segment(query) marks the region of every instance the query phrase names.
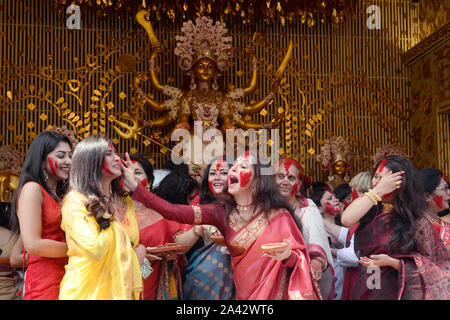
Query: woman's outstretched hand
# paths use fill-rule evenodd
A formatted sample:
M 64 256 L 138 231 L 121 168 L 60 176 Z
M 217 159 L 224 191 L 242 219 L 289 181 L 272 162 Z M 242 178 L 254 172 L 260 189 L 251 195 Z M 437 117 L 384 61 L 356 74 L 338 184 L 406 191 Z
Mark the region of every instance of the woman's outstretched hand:
M 128 192 L 133 192 L 137 189 L 138 183 L 135 178 L 134 175 L 132 167 L 132 162 L 129 156 L 128 152 L 126 152 L 125 155 L 126 159 L 125 161 L 121 160 L 122 180 L 122 185 L 124 189 Z

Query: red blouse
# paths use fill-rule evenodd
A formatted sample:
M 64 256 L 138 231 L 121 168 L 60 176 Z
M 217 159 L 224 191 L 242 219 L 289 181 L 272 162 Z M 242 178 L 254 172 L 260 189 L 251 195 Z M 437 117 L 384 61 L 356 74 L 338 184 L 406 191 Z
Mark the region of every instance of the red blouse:
M 68 261 L 68 257 L 58 258 L 49 258 L 38 256 L 28 255 L 27 270 L 24 285 L 24 299 L 29 300 L 58 300 L 59 295 L 60 283 L 65 273 L 65 266 Z M 66 242 L 61 226 L 62 217 L 61 212 L 61 206 L 54 198 L 49 195 L 43 187 L 39 185 L 41 189 L 44 198 L 42 206 L 42 227 L 41 238 L 45 239 L 49 239 L 61 242 Z M 36 182 L 27 182 L 31 184 Z

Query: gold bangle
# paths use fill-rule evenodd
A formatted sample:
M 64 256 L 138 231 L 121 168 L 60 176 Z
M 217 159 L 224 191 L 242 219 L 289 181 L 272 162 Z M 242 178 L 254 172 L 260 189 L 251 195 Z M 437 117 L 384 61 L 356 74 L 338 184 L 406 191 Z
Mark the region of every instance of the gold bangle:
M 378 202 L 382 201 L 381 197 L 373 190 L 371 189 L 370 188 L 368 192 L 371 193 Z
M 315 259 L 319 261 L 322 265 L 322 271 L 323 271 L 328 267 L 328 263 L 327 262 L 324 258 L 320 257 L 316 257 Z
M 369 192 L 365 192 L 367 193 L 363 193 L 370 199 L 371 199 L 374 205 L 377 205 L 378 202 L 376 200 Z

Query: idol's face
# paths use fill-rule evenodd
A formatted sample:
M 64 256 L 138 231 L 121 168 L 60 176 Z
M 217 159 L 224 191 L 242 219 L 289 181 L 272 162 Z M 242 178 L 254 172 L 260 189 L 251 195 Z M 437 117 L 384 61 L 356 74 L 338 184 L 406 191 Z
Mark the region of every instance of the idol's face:
M 193 69 L 194 74 L 196 79 L 203 82 L 207 82 L 212 80 L 216 72 L 217 68 L 215 62 L 208 58 L 202 58 L 194 64 Z
M 226 161 L 219 159 L 211 163 L 210 169 L 208 175 L 208 185 L 211 192 L 216 195 L 222 193 L 226 189 L 228 180 L 228 175 L 229 167 Z
M 52 176 L 56 180 L 66 180 L 69 178 L 71 163 L 72 151 L 69 144 L 65 142 L 60 142 L 54 150 L 48 154 L 44 163 L 44 170 L 48 176 Z
M 280 194 L 287 200 L 292 199 L 300 188 L 302 184 L 302 180 L 299 179 L 300 174 L 300 170 L 294 165 L 287 162 L 283 162 L 279 164 L 279 165 L 275 174 L 275 181 L 280 191 Z
M 344 174 L 346 170 L 346 163 L 344 161 L 340 160 L 333 164 L 333 173 L 334 173 L 340 176 L 344 175 Z
M 246 153 L 235 161 L 228 174 L 228 192 L 233 195 L 240 193 L 248 193 L 251 195 L 255 179 L 255 174 L 253 166 L 255 159 L 253 156 Z

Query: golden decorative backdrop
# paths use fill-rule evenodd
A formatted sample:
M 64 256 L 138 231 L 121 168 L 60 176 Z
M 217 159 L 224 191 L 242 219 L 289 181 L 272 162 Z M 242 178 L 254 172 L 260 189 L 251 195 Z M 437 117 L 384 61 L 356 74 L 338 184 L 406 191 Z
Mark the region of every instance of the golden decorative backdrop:
M 403 58 L 411 71 L 412 106 L 414 111 L 412 115 L 412 129 L 414 148 L 413 156 L 418 167 L 435 167 L 445 171 L 447 178 L 450 173 L 450 23 L 447 23 L 407 53 Z
M 129 12 L 133 12 L 139 2 L 145 7 L 150 8 L 156 20 L 169 20 L 173 22 L 183 19 L 193 19 L 200 15 L 213 15 L 221 19 L 232 19 L 238 23 L 253 23 L 261 17 L 267 22 L 279 21 L 283 24 L 298 19 L 310 26 L 314 25 L 316 18 L 323 23 L 327 22 L 339 23 L 353 13 L 356 5 L 357 0 L 304 0 L 300 1 L 278 0 L 215 0 L 211 1 L 197 0 L 182 1 L 168 0 L 96 0 L 52 0 L 54 7 L 61 11 L 70 4 L 74 3 L 85 9 L 90 9 L 96 12 L 99 17 L 106 16 L 113 12 L 123 15 Z
M 254 33 L 258 35 L 254 43 L 259 69 L 259 90 L 249 100 L 256 100 L 269 90 L 269 76 L 280 63 L 290 40 L 295 43 L 292 59 L 284 74 L 281 93 L 264 113 L 254 116 L 260 122 L 274 115 L 281 106 L 286 114 L 286 121 L 281 127 L 282 156 L 291 155 L 300 160 L 313 180 L 324 179 L 326 174 L 321 171 L 315 157 L 326 139 L 332 136 L 344 136 L 355 153 L 354 173 L 371 168 L 372 157 L 377 147 L 387 144 L 402 146 L 411 157 L 414 147 L 413 134 L 411 126 L 412 101 L 408 70 L 402 63 L 401 55 L 420 41 L 419 6 L 411 1 L 360 1 L 348 21 L 338 24 L 322 23 L 309 27 L 298 19 L 284 25 L 279 20 L 268 26 L 262 19 L 245 24 L 227 23 L 233 40 L 235 58 L 224 76 L 226 87 L 243 86 L 250 72 L 250 64 L 242 49 L 252 40 Z M 0 55 L 0 145 L 9 144 L 24 154 L 32 138 L 47 127 L 65 125 L 73 130 L 80 139 L 92 133 L 103 133 L 115 139 L 120 150 L 144 153 L 160 168 L 169 155 L 165 150 L 145 139 L 120 140 L 111 128 L 111 119 L 129 110 L 132 106 L 131 73 L 121 73 L 116 67 L 119 57 L 126 53 L 134 55 L 138 61 L 137 70 L 143 72 L 148 70 L 150 46 L 144 30 L 134 21 L 134 14 L 128 13 L 120 19 L 113 10 L 103 19 L 99 19 L 94 11 L 82 11 L 80 31 L 66 29 L 66 12 L 56 13 L 48 2 L 0 0 L 0 15 L 3 22 L 0 26 L 0 42 L 2 49 Z M 157 59 L 162 83 L 181 86 L 184 74 L 178 69 L 176 57 L 173 53 L 175 35 L 180 34 L 179 27 L 162 19 L 153 23 L 156 34 L 166 51 Z M 381 30 L 367 29 L 367 7 L 373 4 L 381 8 Z M 148 119 L 154 118 L 156 114 L 149 112 Z M 156 92 L 154 97 L 163 100 Z M 152 92 L 148 85 L 145 92 Z

